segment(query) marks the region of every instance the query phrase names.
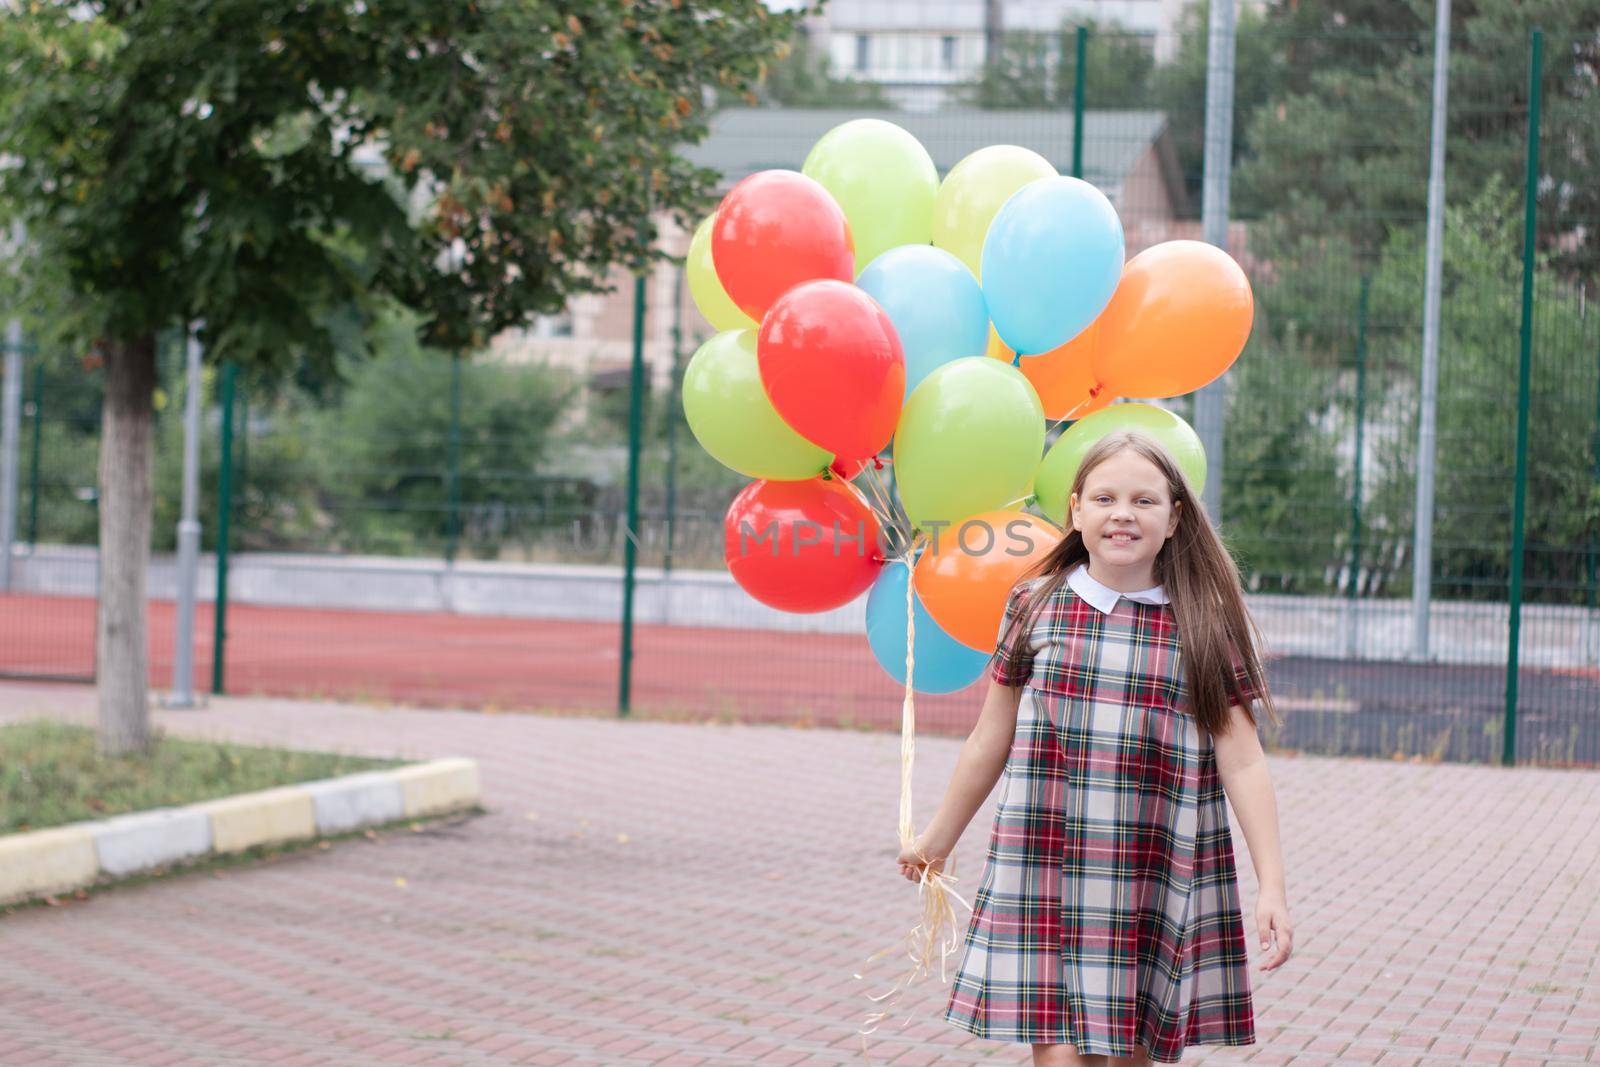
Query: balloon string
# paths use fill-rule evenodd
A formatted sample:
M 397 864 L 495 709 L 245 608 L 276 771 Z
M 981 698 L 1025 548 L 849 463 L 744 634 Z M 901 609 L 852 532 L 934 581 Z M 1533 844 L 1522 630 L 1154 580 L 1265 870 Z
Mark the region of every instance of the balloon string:
M 905 544 L 905 536 L 900 527 L 899 521 L 891 503 L 884 498 L 881 486 L 876 485 L 875 480 L 869 476 L 865 484 L 868 492 L 873 498 L 877 505 L 874 509 L 882 526 L 890 531 L 895 537 L 894 544 Z
M 874 469 L 867 470 L 868 480 L 887 516 L 885 523 L 897 536 L 897 543 L 909 550 L 913 536 L 912 524 L 903 509 L 896 506 L 893 495 Z
M 941 983 L 948 983 L 947 958 L 960 947 L 966 923 L 959 919 L 952 902 L 958 902 L 971 913 L 971 905 L 951 888 L 958 879 L 952 873 L 932 871 L 926 856 L 918 849 L 917 854 L 922 860 L 918 888 L 923 917 L 905 937 L 905 951 L 912 966 L 887 992 L 866 995 L 876 1004 L 892 1005 L 923 971 L 930 972 L 934 955 L 938 956 Z M 914 566 L 917 547 L 927 538 L 923 534 L 892 562 L 906 565 L 906 633 L 905 685 L 902 708 L 901 780 L 898 831 L 901 849 L 915 848 L 915 833 L 912 818 L 912 783 L 915 749 L 914 669 L 915 665 Z M 866 1039 L 890 1013 L 889 1009 L 870 1013 L 860 1029 L 863 1056 L 869 1059 Z M 894 950 L 884 948 L 869 957 L 863 971 L 875 960 Z M 902 1030 L 914 1017 L 908 1013 L 901 1025 Z M 863 973 L 857 972 L 852 976 L 861 981 Z
M 915 660 L 914 649 L 915 630 L 914 617 L 914 589 L 911 554 L 908 548 L 905 604 L 906 620 L 906 655 L 904 668 L 905 682 L 902 712 L 902 768 L 910 768 L 914 759 L 914 699 L 913 676 Z M 914 839 L 911 810 L 911 785 L 908 774 L 902 772 L 899 819 L 899 830 L 902 847 L 909 845 Z
M 884 529 L 894 536 L 891 545 L 903 544 L 898 518 L 894 517 L 894 510 L 884 502 L 871 480 L 867 478 L 867 493 L 872 494 L 872 498 L 878 505 L 873 509 Z
M 1094 401 L 1107 389 L 1103 383 L 1096 383 L 1091 389 L 1088 397 L 1067 411 L 1062 418 L 1049 421 L 1046 430 L 1047 434 L 1058 426 L 1075 422 L 1077 414 Z

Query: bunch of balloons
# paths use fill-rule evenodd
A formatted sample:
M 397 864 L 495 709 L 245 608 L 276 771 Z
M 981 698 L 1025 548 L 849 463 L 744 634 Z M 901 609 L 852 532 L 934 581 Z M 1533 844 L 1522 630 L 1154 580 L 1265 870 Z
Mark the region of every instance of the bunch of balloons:
M 915 690 L 934 693 L 958 690 L 976 680 L 993 650 L 1006 597 L 1019 575 L 1062 537 L 1071 482 L 1082 454 L 1105 433 L 1136 427 L 1159 438 L 1178 456 L 1197 491 L 1205 481 L 1205 454 L 1186 422 L 1159 407 L 1113 399 L 1177 397 L 1216 380 L 1236 359 L 1250 332 L 1254 306 L 1248 281 L 1234 259 L 1208 244 L 1180 240 L 1154 245 L 1126 262 L 1123 227 L 1110 201 L 1090 183 L 1060 174 L 1040 154 L 1011 144 L 985 147 L 962 159 L 941 181 L 927 150 L 905 129 L 878 119 L 844 122 L 817 141 L 800 171 L 765 169 L 738 182 L 696 230 L 686 259 L 691 295 L 717 333 L 696 351 L 684 375 L 683 400 L 690 428 L 714 459 L 754 480 L 735 498 L 724 519 L 725 558 L 736 583 L 764 604 L 798 613 L 842 607 L 870 588 L 866 633 L 879 664 L 903 685 L 908 651 L 915 653 Z M 1075 420 L 1045 455 L 1046 420 Z M 907 649 L 907 595 L 912 599 L 914 649 Z

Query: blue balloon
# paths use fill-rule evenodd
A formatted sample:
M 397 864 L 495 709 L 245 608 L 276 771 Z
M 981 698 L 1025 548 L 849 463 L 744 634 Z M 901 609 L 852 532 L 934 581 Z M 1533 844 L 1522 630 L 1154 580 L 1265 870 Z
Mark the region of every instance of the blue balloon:
M 1072 177 L 1055 177 L 1033 180 L 1008 198 L 997 212 L 986 235 L 981 258 L 982 288 L 997 333 L 1009 348 L 1024 355 L 1039 355 L 1060 346 L 1089 326 L 1109 302 L 1121 276 L 1125 253 L 1124 232 L 1115 210 L 1104 194 L 1088 183 Z
M 960 258 L 930 245 L 904 245 L 889 249 L 873 259 L 856 280 L 856 284 L 874 298 L 891 319 L 901 343 L 906 363 L 905 398 L 935 368 L 954 359 L 986 354 L 989 315 L 981 286 Z
M 914 601 L 915 651 L 913 687 L 916 692 L 934 694 L 955 692 L 969 685 L 983 674 L 992 654 L 976 650 L 956 640 L 943 631 L 924 608 L 919 597 Z M 870 591 L 866 611 L 866 631 L 873 653 L 880 665 L 902 686 L 905 681 L 906 635 L 906 588 L 911 569 L 898 560 L 886 563 Z

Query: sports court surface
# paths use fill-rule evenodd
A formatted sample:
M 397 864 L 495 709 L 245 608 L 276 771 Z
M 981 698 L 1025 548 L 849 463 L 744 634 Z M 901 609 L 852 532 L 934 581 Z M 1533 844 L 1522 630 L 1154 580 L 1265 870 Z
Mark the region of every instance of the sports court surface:
M 452 614 L 313 609 L 235 605 L 228 612 L 226 692 L 506 710 L 558 708 L 616 715 L 621 640 L 619 624 Z M 635 631 L 631 707 L 652 718 L 790 723 L 899 730 L 901 689 L 875 662 L 863 635 L 639 624 Z M 1298 656 L 1271 660 L 1268 675 L 1287 715 L 1278 747 L 1378 755 L 1449 745 L 1445 759 L 1498 761 L 1505 686 L 1503 669 L 1394 662 L 1354 662 Z M 1546 766 L 1600 766 L 1600 671 L 1523 669 L 1520 676 L 1518 759 Z M 94 602 L 91 598 L 0 596 L 0 675 L 89 680 L 94 664 Z M 918 730 L 963 737 L 976 719 L 983 689 L 977 684 L 952 695 L 917 695 Z M 152 601 L 148 612 L 152 687 L 166 689 L 171 683 L 174 612 L 172 602 Z M 212 606 L 197 609 L 195 687 L 211 689 Z

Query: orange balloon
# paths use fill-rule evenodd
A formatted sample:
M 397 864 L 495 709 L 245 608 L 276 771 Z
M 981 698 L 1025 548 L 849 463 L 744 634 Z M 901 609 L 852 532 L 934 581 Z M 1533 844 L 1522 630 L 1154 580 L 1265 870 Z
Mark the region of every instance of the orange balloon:
M 1006 600 L 1021 574 L 1055 547 L 1064 533 L 1047 521 L 1018 510 L 1001 509 L 972 515 L 957 527 L 940 529 L 937 545 L 930 544 L 919 557 L 913 569 L 913 585 L 926 610 L 946 633 L 976 650 L 991 652 L 995 649 Z
M 1045 417 L 1050 420 L 1077 419 L 1112 402 L 1115 395 L 1095 381 L 1090 364 L 1100 336 L 1098 319 L 1082 332 L 1055 349 L 1038 355 L 1024 356 L 1017 367 L 1034 387 L 1040 399 Z M 989 330 L 988 355 L 1008 363 L 1015 359 L 1015 352 L 1003 343 L 991 323 Z
M 1253 298 L 1248 280 L 1237 262 L 1219 248 L 1199 241 L 1179 240 L 1155 244 L 1127 262 L 1112 300 L 1098 318 L 1100 342 L 1091 359 L 1094 377 L 1120 396 L 1144 398 L 1175 397 L 1197 390 L 1221 376 L 1241 353 L 1250 333 L 1253 317 Z

